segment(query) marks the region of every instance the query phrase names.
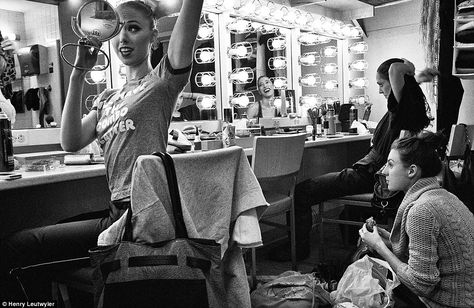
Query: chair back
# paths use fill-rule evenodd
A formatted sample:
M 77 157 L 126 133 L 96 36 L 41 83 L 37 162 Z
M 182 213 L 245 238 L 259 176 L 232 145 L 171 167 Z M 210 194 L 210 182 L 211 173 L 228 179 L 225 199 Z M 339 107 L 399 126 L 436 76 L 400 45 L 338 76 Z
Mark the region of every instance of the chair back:
M 254 138 L 252 161 L 252 166 L 254 173 L 259 180 L 264 179 L 268 179 L 295 174 L 299 171 L 302 159 L 304 149 L 304 145 L 306 138 L 306 134 L 294 134 L 290 135 L 259 136 Z

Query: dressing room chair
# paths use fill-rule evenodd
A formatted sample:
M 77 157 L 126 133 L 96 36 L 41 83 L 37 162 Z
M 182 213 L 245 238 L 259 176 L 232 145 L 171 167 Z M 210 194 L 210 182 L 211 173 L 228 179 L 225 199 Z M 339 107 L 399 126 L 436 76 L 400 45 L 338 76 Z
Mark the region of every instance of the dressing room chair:
M 335 207 L 346 206 L 356 206 L 366 208 L 374 208 L 371 203 L 373 193 L 365 193 L 361 194 L 349 195 L 342 197 L 333 199 L 322 202 L 319 205 L 319 219 L 313 225 L 313 227 L 319 225 L 319 235 L 320 243 L 319 256 L 319 260 L 324 260 L 325 256 L 324 231 L 324 224 L 336 224 L 350 226 L 358 226 L 362 227 L 365 222 L 358 221 L 347 219 L 339 217 L 338 219 L 332 218 L 327 217 L 327 210 Z M 377 224 L 378 226 L 386 229 L 391 227 L 393 223 L 393 219 L 389 219 L 387 224 Z
M 297 177 L 301 165 L 305 142 L 306 138 L 306 134 L 297 134 L 293 135 L 280 135 L 255 137 L 253 145 L 252 168 L 261 185 L 265 198 L 270 205 L 263 214 L 258 223 L 287 230 L 290 234 L 292 269 L 297 271 L 296 256 L 295 233 L 294 193 Z M 269 219 L 279 215 L 285 214 L 289 212 L 290 221 L 288 225 L 275 222 Z M 251 272 L 253 285 L 255 286 L 256 278 L 256 253 L 255 248 L 252 248 L 252 265 Z
M 90 257 L 81 257 L 79 258 L 69 259 L 42 263 L 11 269 L 10 274 L 19 282 L 26 299 L 29 300 L 28 292 L 24 287 L 22 280 L 26 277 L 32 277 L 36 276 L 47 277 L 51 279 L 52 295 L 52 299 L 59 303 L 62 302 L 65 308 L 72 308 L 69 293 L 69 287 L 91 295 L 91 299 L 94 293 L 94 289 L 92 281 L 92 275 L 93 269 L 90 265 Z

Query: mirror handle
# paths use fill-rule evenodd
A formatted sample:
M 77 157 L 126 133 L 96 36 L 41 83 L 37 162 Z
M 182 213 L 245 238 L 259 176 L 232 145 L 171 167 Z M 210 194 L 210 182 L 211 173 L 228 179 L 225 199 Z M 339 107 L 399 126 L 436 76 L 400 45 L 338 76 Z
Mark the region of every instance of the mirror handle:
M 98 47 L 90 45 L 86 43 L 77 44 L 71 43 L 67 43 L 62 46 L 60 50 L 60 55 L 63 60 L 69 65 L 75 68 L 83 70 L 92 71 L 101 71 L 107 69 L 110 64 L 110 59 L 108 55 Z M 64 54 L 64 49 L 69 46 L 74 46 L 78 47 L 79 46 L 83 46 L 96 49 L 103 54 L 106 60 L 106 64 L 98 66 L 93 66 L 98 68 L 95 68 L 97 69 L 91 68 L 93 69 L 84 67 L 76 66 L 72 63 L 68 61 Z

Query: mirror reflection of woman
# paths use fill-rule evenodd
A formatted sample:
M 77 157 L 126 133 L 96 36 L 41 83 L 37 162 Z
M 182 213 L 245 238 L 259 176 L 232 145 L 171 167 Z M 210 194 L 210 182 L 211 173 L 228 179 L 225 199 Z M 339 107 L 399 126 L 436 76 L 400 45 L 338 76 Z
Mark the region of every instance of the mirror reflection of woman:
M 272 118 L 276 116 L 277 107 L 274 104 L 274 86 L 270 78 L 266 76 L 260 76 L 257 81 L 258 91 L 262 97 L 261 96 L 261 100 L 258 101 L 249 106 L 247 110 L 247 114 L 249 119 L 258 118 Z
M 103 149 L 107 178 L 111 195 L 111 200 L 108 211 L 98 218 L 71 222 L 21 231 L 2 242 L 1 258 L 3 275 L 12 267 L 67 258 L 87 256 L 90 248 L 96 245 L 99 233 L 116 221 L 130 204 L 130 191 L 133 165 L 138 155 L 149 154 L 155 151 L 166 151 L 168 130 L 175 104 L 179 94 L 188 82 L 191 70 L 193 47 L 198 29 L 203 0 L 183 0 L 181 10 L 171 35 L 167 55 L 163 57 L 160 63 L 153 69 L 150 60 L 150 53 L 158 37 L 155 14 L 152 0 L 123 2 L 116 8 L 123 26 L 118 34 L 112 41 L 113 48 L 119 59 L 126 67 L 126 83 L 121 89 L 108 89 L 98 95 L 89 114 L 83 118 L 81 109 L 83 88 L 87 70 L 73 68 L 71 75 L 61 125 L 61 145 L 65 151 L 77 151 L 97 139 Z M 77 67 L 91 68 L 96 64 L 97 50 L 91 53 L 88 48 L 78 47 L 75 63 Z M 44 297 L 44 293 L 40 293 L 32 298 L 38 299 Z M 90 42 L 96 46 L 101 44 L 92 38 Z

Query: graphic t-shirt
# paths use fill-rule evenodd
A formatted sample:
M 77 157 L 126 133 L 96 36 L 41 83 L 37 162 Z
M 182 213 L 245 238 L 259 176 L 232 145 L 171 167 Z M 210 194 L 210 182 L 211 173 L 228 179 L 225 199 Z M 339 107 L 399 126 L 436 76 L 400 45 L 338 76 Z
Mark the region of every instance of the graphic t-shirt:
M 94 103 L 93 109 L 97 110 L 97 122 L 96 130 L 97 138 L 104 152 L 106 171 L 112 201 L 129 198 L 133 166 L 138 156 L 152 153 L 156 151 L 166 151 L 168 130 L 177 98 L 189 79 L 190 67 L 174 71 L 166 55 L 155 69 L 141 79 L 128 82 L 120 89 L 108 89 L 101 93 Z

